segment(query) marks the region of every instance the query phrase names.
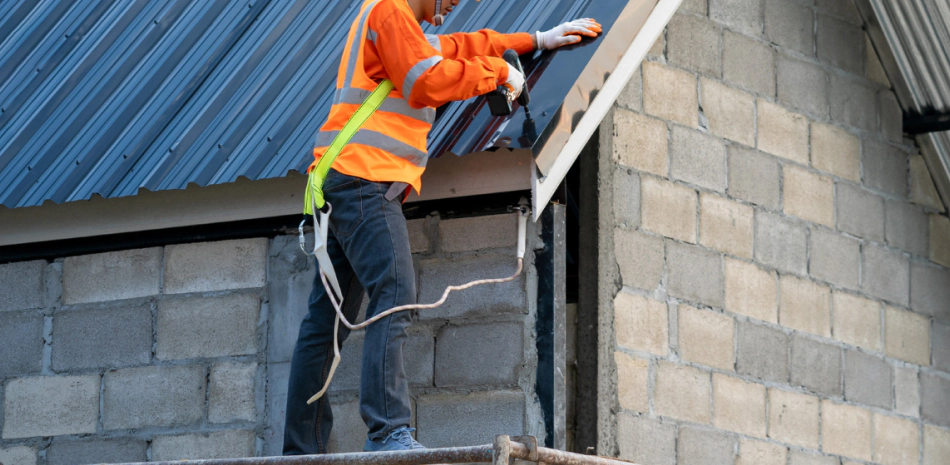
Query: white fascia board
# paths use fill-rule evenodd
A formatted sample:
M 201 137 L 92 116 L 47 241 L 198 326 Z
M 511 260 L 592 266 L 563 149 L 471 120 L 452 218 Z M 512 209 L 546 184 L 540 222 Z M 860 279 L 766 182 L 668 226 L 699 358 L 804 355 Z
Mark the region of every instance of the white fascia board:
M 603 85 L 561 150 L 547 176 L 540 177 L 536 170 L 532 170 L 532 198 L 533 216 L 536 221 L 577 158 L 637 69 L 648 52 L 665 28 L 683 0 L 659 0 L 641 29 Z

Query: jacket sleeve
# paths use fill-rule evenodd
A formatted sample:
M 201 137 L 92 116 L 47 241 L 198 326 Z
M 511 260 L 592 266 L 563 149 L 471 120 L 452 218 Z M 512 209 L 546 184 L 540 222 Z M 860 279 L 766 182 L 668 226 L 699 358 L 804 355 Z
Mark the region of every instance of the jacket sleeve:
M 506 50 L 513 49 L 520 55 L 533 51 L 534 47 L 532 35 L 526 33 L 504 34 L 486 29 L 471 33 L 457 33 L 435 36 L 440 40 L 442 57 L 454 59 L 470 59 L 477 56 L 488 56 L 501 57 Z
M 507 63 L 501 58 L 489 56 L 473 56 L 466 59 L 446 58 L 428 42 L 420 26 L 408 12 L 401 9 L 395 9 L 384 14 L 370 14 L 370 27 L 376 33 L 375 46 L 386 73 L 410 105 L 415 108 L 436 107 L 452 101 L 462 100 L 487 93 L 495 89 L 509 77 Z

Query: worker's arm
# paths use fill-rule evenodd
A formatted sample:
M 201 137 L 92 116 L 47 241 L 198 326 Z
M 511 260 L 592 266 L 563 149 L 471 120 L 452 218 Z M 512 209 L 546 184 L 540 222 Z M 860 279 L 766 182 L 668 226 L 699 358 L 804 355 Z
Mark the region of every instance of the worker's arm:
M 535 47 L 533 34 L 526 33 L 504 34 L 486 29 L 471 33 L 456 33 L 436 36 L 439 40 L 443 57 L 453 59 L 470 59 L 477 56 L 486 56 L 501 57 L 506 50 L 513 49 L 520 55 L 533 51 Z
M 415 19 L 409 12 L 398 8 L 388 10 L 376 8 L 369 18 L 370 28 L 376 33 L 375 46 L 386 73 L 411 106 L 416 108 L 440 106 L 451 101 L 462 100 L 490 92 L 508 79 L 508 64 L 501 58 L 489 56 L 476 56 L 465 59 L 446 58 L 429 43 Z

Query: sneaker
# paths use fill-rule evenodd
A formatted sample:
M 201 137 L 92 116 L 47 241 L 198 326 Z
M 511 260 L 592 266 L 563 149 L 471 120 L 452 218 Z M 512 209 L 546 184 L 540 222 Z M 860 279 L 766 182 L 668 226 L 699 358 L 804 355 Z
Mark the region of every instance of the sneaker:
M 426 449 L 413 438 L 411 434 L 416 428 L 401 427 L 392 431 L 384 438 L 374 440 L 368 439 L 364 446 L 364 452 L 392 451 L 418 449 Z

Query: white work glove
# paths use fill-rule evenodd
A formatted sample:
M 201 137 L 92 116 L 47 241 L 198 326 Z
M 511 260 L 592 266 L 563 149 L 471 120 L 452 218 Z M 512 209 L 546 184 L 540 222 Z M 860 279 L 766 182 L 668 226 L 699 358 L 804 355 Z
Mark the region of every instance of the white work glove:
M 576 44 L 583 39 L 579 36 L 595 37 L 603 31 L 601 25 L 591 18 L 584 18 L 564 23 L 546 32 L 536 32 L 535 35 L 538 49 L 552 50 L 565 45 Z
M 510 90 L 509 95 L 509 99 L 512 101 L 518 98 L 522 92 L 525 84 L 525 78 L 523 74 L 510 64 L 508 64 L 508 77 L 504 85 Z

